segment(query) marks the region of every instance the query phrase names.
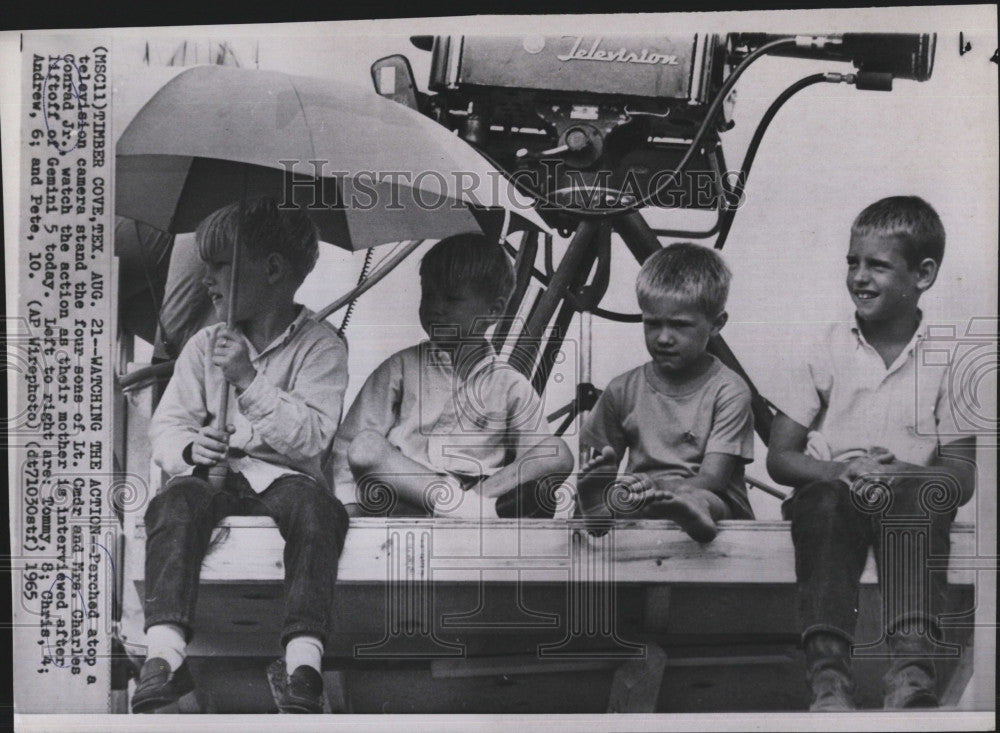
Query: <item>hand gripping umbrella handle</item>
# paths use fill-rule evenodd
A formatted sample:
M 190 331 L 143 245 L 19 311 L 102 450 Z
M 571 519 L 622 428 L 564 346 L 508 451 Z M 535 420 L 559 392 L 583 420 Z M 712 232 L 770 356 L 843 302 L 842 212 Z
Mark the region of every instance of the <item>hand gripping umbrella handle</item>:
M 228 462 L 228 435 L 227 438 L 227 456 L 215 464 L 209 467 L 207 480 L 213 489 L 220 490 L 223 488 L 229 471 Z M 225 383 L 220 400 L 218 413 L 217 427 L 226 433 L 227 417 L 228 419 L 229 386 Z
M 214 489 L 221 490 L 225 483 L 228 472 L 228 415 L 230 386 L 224 378 L 217 416 L 216 426 L 227 435 L 227 457 L 208 469 L 208 482 Z M 236 326 L 236 305 L 238 297 L 238 280 L 239 264 L 241 257 L 241 248 L 240 243 L 241 237 L 240 226 L 243 216 L 243 203 L 241 199 L 241 208 L 238 219 L 236 235 L 232 246 L 229 297 L 227 312 L 227 328 L 232 329 Z

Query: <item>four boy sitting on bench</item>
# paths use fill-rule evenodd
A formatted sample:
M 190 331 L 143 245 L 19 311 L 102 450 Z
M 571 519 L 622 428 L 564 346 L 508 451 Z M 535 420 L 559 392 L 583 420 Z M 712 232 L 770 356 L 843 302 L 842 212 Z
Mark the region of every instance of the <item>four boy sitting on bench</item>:
M 336 333 L 291 299 L 316 259 L 316 233 L 304 215 L 263 200 L 220 210 L 198 228 L 198 245 L 209 270 L 205 281 L 222 313 L 234 232 L 244 232 L 246 299 L 240 298 L 237 329 L 209 326 L 186 345 L 150 428 L 155 461 L 174 477 L 147 510 L 146 621 L 149 651 L 132 705 L 136 712 L 156 711 L 192 688 L 182 657 L 190 635 L 200 566 L 216 521 L 233 513 L 267 514 L 275 519 L 286 542 L 286 655 L 271 670 L 279 710 L 316 713 L 322 708 L 320 666 L 326 621 L 349 514 L 420 514 L 490 518 L 500 494 L 527 489 L 538 496 L 573 471 L 573 458 L 564 441 L 548 433 L 538 397 L 526 379 L 498 358 L 483 333 L 502 314 L 514 282 L 503 248 L 475 234 L 440 241 L 422 260 L 420 322 L 430 340 L 395 353 L 368 378 L 338 431 L 346 377 L 346 348 Z M 837 439 L 852 427 L 832 423 L 845 413 L 898 433 L 899 399 L 914 396 L 913 344 L 921 318 L 916 299 L 933 284 L 943 249 L 943 230 L 932 209 L 917 198 L 895 198 L 869 206 L 854 225 L 848 259 L 848 286 L 857 310 L 854 334 L 823 345 L 842 344 L 833 365 L 814 360 L 781 402 L 767 465 L 777 480 L 798 487 L 789 502 L 813 709 L 852 708 L 848 659 L 857 583 L 878 518 L 851 503 L 867 477 L 876 477 L 905 504 L 918 492 L 919 480 L 899 476 L 933 463 L 953 475 L 964 492 L 930 525 L 932 549 L 945 556 L 953 509 L 970 496 L 973 472 L 968 441 L 950 445 L 950 457 L 939 451 L 951 396 L 943 390 L 929 415 L 915 417 L 935 429 L 919 454 L 886 442 L 847 446 Z M 598 522 L 616 515 L 672 519 L 698 543 L 714 539 L 719 519 L 753 518 L 743 481 L 744 464 L 752 460 L 753 427 L 748 386 L 707 351 L 708 340 L 724 326 L 730 274 L 717 252 L 698 245 L 674 244 L 650 257 L 639 274 L 637 289 L 651 361 L 612 380 L 582 428 L 578 492 L 583 514 Z M 886 706 L 935 705 L 933 666 L 919 658 L 924 645 L 899 618 L 889 631 L 897 646 L 915 653 L 892 667 Z M 212 427 L 219 390 L 235 390 L 233 423 L 225 432 Z M 806 448 L 808 429 L 821 430 L 836 453 L 817 459 Z M 229 474 L 221 489 L 204 480 L 209 465 L 228 464 Z M 868 389 L 863 408 L 851 410 L 841 385 Z M 320 463 L 333 443 L 335 486 L 326 487 Z M 866 449 L 863 455 L 838 455 L 844 447 Z M 880 371 L 881 386 L 863 375 Z M 627 451 L 626 473 L 616 471 Z M 946 374 L 934 385 L 945 391 Z

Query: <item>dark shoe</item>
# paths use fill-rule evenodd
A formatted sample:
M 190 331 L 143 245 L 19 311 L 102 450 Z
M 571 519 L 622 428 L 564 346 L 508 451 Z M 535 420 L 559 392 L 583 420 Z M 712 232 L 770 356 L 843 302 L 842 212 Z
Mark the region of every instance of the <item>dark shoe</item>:
M 936 692 L 936 679 L 932 674 L 928 674 L 924 666 L 907 660 L 893 660 L 890 665 L 890 671 L 884 676 L 885 689 L 884 706 L 885 710 L 920 708 L 939 708 L 939 701 Z
M 884 688 L 884 708 L 888 710 L 915 708 L 939 708 L 939 701 L 936 692 L 937 682 L 933 660 L 929 656 L 934 641 L 928 637 L 918 634 L 897 633 L 889 633 L 888 644 L 892 657 L 888 671 L 883 678 Z
M 277 659 L 269 666 L 267 672 L 268 679 L 276 705 L 280 713 L 294 713 L 317 714 L 323 712 L 323 681 L 321 675 L 313 668 L 305 665 L 297 667 L 291 675 L 287 674 L 286 666 L 283 659 Z
M 151 713 L 178 701 L 182 697 L 194 691 L 194 683 L 186 664 L 182 663 L 178 669 L 172 673 L 170 666 L 162 657 L 147 659 L 143 665 L 132 701 L 132 713 Z
M 810 711 L 821 712 L 848 711 L 856 709 L 853 699 L 854 685 L 850 667 L 850 645 L 847 640 L 837 635 L 823 632 L 815 632 L 805 639 L 806 674 L 811 693 Z

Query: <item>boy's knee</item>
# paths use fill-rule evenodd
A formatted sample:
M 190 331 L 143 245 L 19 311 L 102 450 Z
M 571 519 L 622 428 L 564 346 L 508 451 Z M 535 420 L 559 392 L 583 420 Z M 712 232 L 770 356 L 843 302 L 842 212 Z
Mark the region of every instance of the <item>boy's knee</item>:
M 175 515 L 179 513 L 186 514 L 204 505 L 207 500 L 206 483 L 193 477 L 186 477 L 181 479 L 174 479 L 162 491 L 152 498 L 146 508 L 145 519 L 147 524 L 166 514 Z
M 544 466 L 545 474 L 550 477 L 564 478 L 572 472 L 575 464 L 574 456 L 568 445 L 559 436 L 546 436 L 537 442 L 532 449 L 534 454 L 532 464 L 537 459 L 539 466 Z
M 831 514 L 850 504 L 849 494 L 850 489 L 843 481 L 818 481 L 803 486 L 795 490 L 792 509 L 792 516 L 804 512 L 814 516 L 820 513 Z
M 573 471 L 575 464 L 575 460 L 572 452 L 567 444 L 560 438 L 554 436 L 546 439 L 546 443 L 553 445 L 556 452 L 553 462 L 554 473 L 562 475 L 567 475 Z
M 381 463 L 381 459 L 389 444 L 384 436 L 373 430 L 364 430 L 357 435 L 351 443 L 348 449 L 348 463 L 353 472 L 365 472 L 373 470 Z
M 335 528 L 340 536 L 345 535 L 349 519 L 347 513 L 342 503 L 316 484 L 304 482 L 294 499 L 295 518 L 299 533 L 328 532 Z
M 892 481 L 893 512 L 927 516 L 933 519 L 940 518 L 953 519 L 959 507 L 963 502 L 963 491 L 956 481 L 950 479 L 947 475 L 928 472 L 928 475 L 904 476 Z

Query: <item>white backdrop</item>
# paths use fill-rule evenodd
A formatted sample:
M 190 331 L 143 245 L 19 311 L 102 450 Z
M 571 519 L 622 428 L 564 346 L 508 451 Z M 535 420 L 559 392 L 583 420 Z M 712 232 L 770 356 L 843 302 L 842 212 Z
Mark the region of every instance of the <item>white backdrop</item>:
M 780 112 L 766 135 L 749 180 L 745 204 L 737 216 L 724 253 L 734 273 L 725 337 L 765 396 L 781 389 L 782 374 L 806 330 L 851 313 L 843 281 L 850 222 L 864 206 L 886 195 L 915 194 L 927 199 L 942 216 L 948 238 L 941 277 L 922 303 L 928 319 L 965 322 L 972 316 L 996 316 L 997 283 L 997 65 L 988 60 L 997 46 L 995 8 L 969 8 L 813 11 L 700 14 L 677 16 L 615 16 L 615 33 L 765 30 L 769 32 L 902 31 L 938 33 L 933 77 L 925 83 L 896 80 L 893 93 L 859 91 L 846 85 L 819 84 L 797 94 Z M 261 68 L 314 76 L 329 76 L 370 88 L 370 62 L 393 52 L 409 56 L 419 85 L 425 89 L 431 56 L 408 43 L 410 33 L 477 32 L 483 24 L 451 20 L 270 27 L 265 34 L 253 26 L 219 28 L 217 39 L 232 39 L 237 49 L 253 48 Z M 358 302 L 347 335 L 351 344 L 349 402 L 372 369 L 390 353 L 423 337 L 417 321 L 418 283 L 416 270 L 423 248 Z M 766 57 L 751 67 L 737 85 L 736 127 L 722 137 L 729 167 L 737 168 L 758 120 L 775 97 L 793 81 L 818 71 L 850 71 L 847 64 Z M 180 29 L 146 30 L 120 40 L 116 48 L 115 129 L 117 135 L 155 90 L 182 68 L 143 64 L 147 41 L 159 55 L 189 38 L 203 40 L 209 36 Z M 593 382 L 603 388 L 611 377 L 646 360 L 640 326 L 594 320 Z M 316 269 L 299 292 L 300 301 L 315 309 L 325 305 L 354 285 L 364 256 L 324 246 Z M 633 284 L 638 267 L 617 241 L 610 288 L 602 306 L 614 310 L 636 312 Z M 607 19 L 580 17 L 531 18 L 533 33 L 576 33 L 607 26 Z M 700 213 L 656 210 L 645 212 L 652 226 L 706 228 L 710 221 Z M 572 398 L 572 368 L 561 382 L 550 384 L 547 404 L 552 410 Z M 778 517 L 778 502 L 751 491 L 755 509 L 761 518 Z M 489 28 L 523 34 L 525 21 L 510 17 Z M 750 476 L 767 479 L 760 445 Z M 971 53 L 958 55 L 958 31 L 973 44 Z

